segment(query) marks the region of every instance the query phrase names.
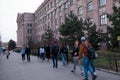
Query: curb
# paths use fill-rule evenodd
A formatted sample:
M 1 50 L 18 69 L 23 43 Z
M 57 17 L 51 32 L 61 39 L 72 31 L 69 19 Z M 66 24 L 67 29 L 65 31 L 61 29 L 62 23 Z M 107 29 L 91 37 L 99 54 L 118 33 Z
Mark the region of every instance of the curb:
M 98 68 L 95 69 L 97 70 L 109 73 L 117 75 L 120 75 L 120 72 L 117 72 L 104 69 Z

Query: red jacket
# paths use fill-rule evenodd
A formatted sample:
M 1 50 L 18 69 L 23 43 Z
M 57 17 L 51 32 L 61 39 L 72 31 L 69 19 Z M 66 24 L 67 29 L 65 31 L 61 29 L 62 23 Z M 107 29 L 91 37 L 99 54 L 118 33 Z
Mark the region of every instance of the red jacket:
M 88 51 L 86 47 L 88 47 L 88 45 L 89 44 L 88 41 L 82 42 L 80 46 L 80 49 L 79 49 L 79 59 L 81 59 L 82 57 L 87 57 L 88 56 Z M 86 47 L 84 45 L 86 45 Z M 83 45 L 83 44 L 85 44 Z M 91 46 L 91 45 L 90 46 Z

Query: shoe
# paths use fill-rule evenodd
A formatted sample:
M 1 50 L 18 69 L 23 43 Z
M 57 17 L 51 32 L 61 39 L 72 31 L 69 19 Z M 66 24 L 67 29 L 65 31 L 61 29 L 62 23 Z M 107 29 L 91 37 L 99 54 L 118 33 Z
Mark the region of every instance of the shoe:
M 92 80 L 96 80 L 97 76 L 95 75 L 93 75 L 92 78 Z
M 53 67 L 54 68 L 55 68 L 54 64 Z
M 81 72 L 81 75 L 84 76 L 83 72 Z
M 71 72 L 75 72 L 75 70 L 71 70 Z
M 82 80 L 89 80 L 86 78 L 84 79 Z

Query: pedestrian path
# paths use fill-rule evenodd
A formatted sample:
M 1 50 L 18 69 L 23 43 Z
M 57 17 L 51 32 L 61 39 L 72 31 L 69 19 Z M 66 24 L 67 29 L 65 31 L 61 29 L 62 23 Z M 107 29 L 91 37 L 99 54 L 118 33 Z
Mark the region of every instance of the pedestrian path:
M 58 68 L 56 69 L 57 68 L 52 68 L 52 61 L 47 62 L 49 61 L 46 60 L 45 62 L 38 61 L 36 56 L 31 56 L 31 62 L 26 62 L 28 61 L 22 62 L 21 57 L 21 55 L 19 54 L 14 53 L 16 52 L 11 52 L 11 54 L 8 60 L 7 60 L 5 56 L 0 56 L 0 80 L 83 80 L 84 77 L 80 74 L 80 71 L 78 67 L 77 68 L 76 72 L 74 73 L 71 72 L 72 66 L 72 64 L 70 64 L 67 66 L 66 67 L 62 66 L 61 60 L 58 64 Z M 117 75 L 113 74 L 100 71 L 97 70 L 97 72 L 98 76 L 96 80 L 120 80 L 120 75 Z M 91 80 L 91 75 L 89 75 L 89 80 Z

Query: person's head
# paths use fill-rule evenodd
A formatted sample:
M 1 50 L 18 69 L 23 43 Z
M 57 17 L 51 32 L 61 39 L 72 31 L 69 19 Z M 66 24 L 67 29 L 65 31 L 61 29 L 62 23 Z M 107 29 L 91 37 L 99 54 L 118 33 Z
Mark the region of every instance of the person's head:
M 81 38 L 81 42 L 85 42 L 86 41 L 86 37 L 84 36 L 82 37 Z
M 27 49 L 29 46 L 30 45 L 27 45 Z
M 74 46 L 74 47 L 78 47 L 79 43 L 78 39 L 77 41 L 76 39 Z

